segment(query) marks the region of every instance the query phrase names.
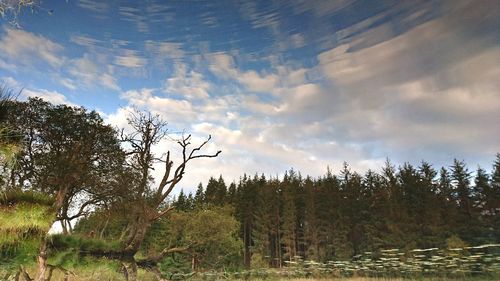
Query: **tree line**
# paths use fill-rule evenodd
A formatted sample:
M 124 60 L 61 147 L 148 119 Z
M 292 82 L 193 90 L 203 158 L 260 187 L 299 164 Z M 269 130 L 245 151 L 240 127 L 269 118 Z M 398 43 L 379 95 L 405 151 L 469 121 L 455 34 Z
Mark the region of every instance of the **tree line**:
M 479 166 L 475 171 L 469 170 L 463 161 L 454 160 L 449 167 L 435 168 L 427 162 L 423 162 L 417 167 L 407 163 L 397 167 L 387 161 L 379 173 L 369 170 L 363 175 L 351 170 L 345 162 L 339 174 L 333 174 L 330 170 L 320 178 L 305 177 L 293 170 L 286 172 L 283 178 L 267 178 L 263 175 L 242 176 L 238 182 L 227 185 L 221 175 L 218 179 L 210 178 L 205 188 L 200 184 L 195 194 L 181 192 L 174 203 L 177 209 L 189 212 L 205 208 L 212 205 L 219 206 L 229 205 L 234 208 L 236 218 L 241 224 L 239 235 L 244 245 L 243 261 L 247 267 L 254 263 L 280 268 L 287 261 L 293 261 L 298 258 L 325 262 L 333 260 L 348 259 L 363 253 L 395 248 L 401 249 L 458 247 L 500 242 L 500 154 L 497 154 L 490 173 Z

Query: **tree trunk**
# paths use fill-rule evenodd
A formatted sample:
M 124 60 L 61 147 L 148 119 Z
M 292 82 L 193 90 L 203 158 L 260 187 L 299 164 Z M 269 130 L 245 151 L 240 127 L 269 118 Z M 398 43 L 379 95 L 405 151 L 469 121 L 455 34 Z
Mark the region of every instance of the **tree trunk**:
M 137 281 L 137 264 L 134 258 L 132 257 L 123 261 L 124 270 L 124 274 L 125 280 L 130 281 Z
M 246 269 L 250 269 L 251 263 L 251 249 L 250 251 L 251 243 L 251 227 L 249 223 L 250 222 L 245 221 L 244 224 L 244 229 L 243 233 L 244 239 L 244 265 Z
M 67 235 L 69 233 L 67 227 L 66 223 L 64 219 L 61 219 L 60 222 L 63 232 L 64 235 Z
M 45 281 L 45 275 L 47 271 L 48 267 L 47 262 L 47 237 L 44 237 L 40 247 L 39 253 L 37 259 L 38 266 L 37 267 L 37 274 L 35 280 L 38 281 Z
M 132 256 L 136 254 L 139 250 L 141 245 L 144 240 L 151 223 L 148 219 L 143 217 L 139 215 L 136 220 L 130 228 L 129 234 L 125 243 L 125 247 L 124 252 Z
M 48 234 L 46 234 L 43 239 L 41 243 L 39 253 L 37 259 L 37 272 L 35 280 L 38 281 L 46 281 L 45 276 L 48 267 L 47 262 L 47 244 Z M 67 186 L 63 187 L 57 192 L 53 207 L 57 215 L 63 206 L 64 201 L 68 188 Z M 53 223 L 57 221 L 58 220 L 54 220 Z
M 100 232 L 99 237 L 101 239 L 103 239 L 105 231 L 109 223 L 110 218 L 108 217 L 110 216 L 108 216 L 106 221 L 103 227 Z
M 147 229 L 149 228 L 149 224 L 139 224 L 141 225 L 134 226 L 132 232 L 133 234 L 128 241 L 127 245 L 124 250 L 127 254 L 132 255 L 132 256 L 139 251 L 141 245 L 147 233 Z

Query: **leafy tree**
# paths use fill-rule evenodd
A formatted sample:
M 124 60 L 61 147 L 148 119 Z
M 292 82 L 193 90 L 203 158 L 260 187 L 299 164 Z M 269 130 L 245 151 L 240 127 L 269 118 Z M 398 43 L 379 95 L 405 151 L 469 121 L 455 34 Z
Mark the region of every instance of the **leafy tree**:
M 61 222 L 65 232 L 69 232 L 71 228 L 71 221 L 85 214 L 91 206 L 100 202 L 106 197 L 111 195 L 109 187 L 114 185 L 117 180 L 115 171 L 121 168 L 124 157 L 114 129 L 104 124 L 97 112 L 64 105 L 53 105 L 40 99 L 34 98 L 24 102 L 9 102 L 7 109 L 7 124 L 16 128 L 16 133 L 22 136 L 22 144 L 16 159 L 16 165 L 10 170 L 9 183 L 9 189 L 26 190 L 41 192 L 55 199 L 53 207 L 57 215 L 55 219 Z M 40 248 L 38 273 L 37 280 L 42 280 L 47 270 L 47 245 L 45 241 Z
M 79 108 L 62 105 L 54 105 L 37 98 L 24 102 L 15 102 L 10 104 L 8 123 L 17 128 L 17 132 L 23 137 L 23 144 L 17 158 L 17 165 L 11 172 L 10 180 L 11 188 L 26 189 L 37 191 L 53 196 L 56 200 L 57 220 L 61 221 L 65 232 L 71 231 L 71 221 L 85 214 L 91 205 L 99 203 L 112 193 L 111 187 L 118 181 L 116 172 L 121 168 L 124 158 L 115 130 L 104 123 L 96 111 L 89 112 L 83 108 Z
M 148 250 L 152 255 L 157 254 L 165 248 L 172 248 L 178 245 L 191 245 L 184 255 L 178 256 L 174 253 L 170 253 L 166 256 L 171 258 L 160 263 L 160 268 L 172 272 L 174 268 L 165 268 L 166 264 L 172 263 L 173 257 L 180 262 L 177 266 L 186 270 L 198 270 L 231 268 L 235 269 L 241 266 L 241 259 L 242 241 L 238 238 L 239 224 L 233 216 L 231 208 L 215 207 L 205 209 L 200 209 L 189 212 L 182 212 L 176 211 L 171 213 L 168 218 L 159 220 L 151 230 L 146 237 L 145 242 L 149 245 Z

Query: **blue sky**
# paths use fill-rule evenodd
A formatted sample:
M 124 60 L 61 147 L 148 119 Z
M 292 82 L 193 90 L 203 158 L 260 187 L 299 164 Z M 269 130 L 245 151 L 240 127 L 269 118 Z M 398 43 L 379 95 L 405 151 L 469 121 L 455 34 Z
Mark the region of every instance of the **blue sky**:
M 45 0 L 33 12 L 25 10 L 15 18 L 10 12 L 0 22 L 0 81 L 14 89 L 24 89 L 21 98 L 40 96 L 52 102 L 83 106 L 98 110 L 111 125 L 125 126 L 128 109 L 135 107 L 161 114 L 169 123 L 173 135 L 183 131 L 192 133 L 199 142 L 210 133 L 214 138 L 209 150 L 223 149 L 223 154 L 217 159 L 202 160 L 188 169 L 183 187 L 190 190 L 199 182 L 220 174 L 235 180 L 244 173 L 278 175 L 291 168 L 316 176 L 324 173 L 328 165 L 336 172 L 346 160 L 356 171 L 379 170 L 387 157 L 396 165 L 408 161 L 414 164 L 426 159 L 437 167 L 451 164 L 453 158 L 465 159 L 473 170 L 479 165 L 489 170 L 495 155 L 500 149 L 500 5 L 497 1 L 360 1 L 352 0 L 326 1 L 139 1 Z M 176 147 L 170 142 L 164 142 L 157 153 Z M 15 4 L 16 0 L 0 0 L 4 3 Z

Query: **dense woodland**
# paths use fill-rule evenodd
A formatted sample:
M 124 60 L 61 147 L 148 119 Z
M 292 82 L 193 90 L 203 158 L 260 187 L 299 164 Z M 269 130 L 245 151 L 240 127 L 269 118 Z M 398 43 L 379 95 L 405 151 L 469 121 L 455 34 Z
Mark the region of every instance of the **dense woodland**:
M 4 215 L 0 219 L 6 225 L 8 214 L 22 210 L 21 206 L 45 206 L 40 219 L 19 230 L 19 238 L 14 240 L 15 225 L 0 231 L 0 263 L 17 258 L 22 251 L 11 250 L 30 237 L 39 239 L 31 256 L 17 259 L 20 263 L 37 262 L 37 280 L 49 280 L 54 269 L 64 270 L 69 260 L 84 256 L 120 260 L 126 279 L 136 280 L 138 268 L 149 270 L 161 277 L 165 270 L 175 268 L 184 272 L 215 269 L 222 270 L 256 267 L 281 267 L 298 258 L 318 261 L 347 260 L 360 253 L 391 248 L 406 250 L 435 247 L 459 247 L 500 242 L 500 153 L 489 170 L 482 167 L 471 169 L 462 161 L 456 160 L 447 167 L 434 167 L 429 163 L 393 165 L 389 161 L 379 170 L 359 174 L 346 164 L 337 173 L 329 169 L 321 178 L 311 178 L 291 169 L 281 178 L 242 175 L 238 182 L 229 183 L 220 176 L 198 186 L 195 194 L 181 192 L 173 198 L 187 166 L 196 164 L 196 159 L 218 157 L 221 151 L 205 152 L 210 136 L 202 143 L 194 144 L 188 134 L 175 140 L 183 157 L 172 160 L 170 154 L 156 156 L 152 150 L 167 137 L 166 124 L 157 115 L 136 111 L 130 113 L 128 130 L 106 125 L 97 112 L 64 105 L 54 105 L 37 98 L 23 102 L 7 99 L 4 92 L 0 110 L 2 161 L 0 177 L 2 197 L 0 207 Z M 163 168 L 163 178 L 155 180 L 151 175 L 153 166 L 159 163 Z M 55 235 L 47 233 L 53 223 L 61 224 L 63 233 Z
M 464 162 L 456 160 L 448 167 L 437 170 L 424 161 L 417 168 L 407 163 L 397 168 L 388 161 L 379 174 L 369 170 L 364 176 L 350 170 L 346 163 L 337 175 L 329 171 L 322 177 L 314 179 L 291 170 L 281 179 L 255 175 L 251 177 L 244 175 L 237 184 L 226 185 L 222 177 L 218 179 L 211 178 L 205 188 L 200 184 L 195 195 L 181 193 L 174 204 L 178 210 L 191 212 L 212 206 L 231 206 L 241 226 L 240 237 L 244 242 L 244 259 L 247 266 L 257 258 L 274 267 L 282 266 L 283 262 L 298 257 L 319 261 L 348 259 L 363 252 L 394 248 L 405 249 L 443 247 L 462 244 L 475 245 L 500 242 L 500 155 L 498 155 L 492 171 L 488 174 L 482 167 L 473 172 L 469 171 Z

